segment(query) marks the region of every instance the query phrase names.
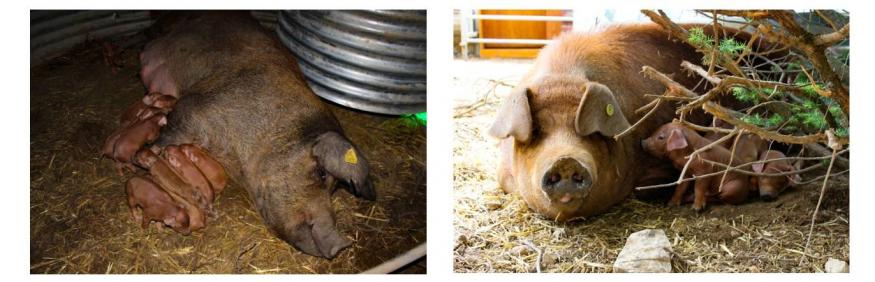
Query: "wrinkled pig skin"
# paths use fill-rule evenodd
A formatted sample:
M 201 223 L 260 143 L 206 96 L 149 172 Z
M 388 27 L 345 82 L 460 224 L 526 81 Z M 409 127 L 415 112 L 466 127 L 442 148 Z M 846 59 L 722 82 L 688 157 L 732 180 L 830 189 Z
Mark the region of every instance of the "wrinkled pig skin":
M 766 201 L 770 201 L 776 199 L 779 194 L 787 188 L 797 183 L 802 182 L 798 174 L 793 174 L 784 176 L 759 176 L 751 177 L 751 182 L 753 186 L 757 188 L 760 198 Z M 762 153 L 759 160 L 763 161 L 772 160 L 765 163 L 755 163 L 752 168 L 754 172 L 760 173 L 773 174 L 788 172 L 798 170 L 787 159 L 780 159 L 786 157 L 784 153 L 774 150 L 769 150 Z
M 126 182 L 126 193 L 128 197 L 128 205 L 132 213 L 132 217 L 137 221 L 141 221 L 142 228 L 146 228 L 151 221 L 157 221 L 181 233 L 186 234 L 190 233 L 188 227 L 189 223 L 189 219 L 185 209 L 172 200 L 170 196 L 156 184 L 147 178 L 139 176 L 135 176 Z
M 570 33 L 559 37 L 540 52 L 532 68 L 515 90 L 511 97 L 506 98 L 489 133 L 500 140 L 498 177 L 501 187 L 508 193 L 518 193 L 531 209 L 549 218 L 561 221 L 598 214 L 626 198 L 639 180 L 649 175 L 669 175 L 659 171 L 648 171 L 648 168 L 669 168 L 644 152 L 639 142 L 656 128 L 672 119 L 675 112 L 666 103 L 628 135 L 615 141 L 613 135 L 641 117 L 632 112 L 651 101 L 644 94 L 662 94 L 665 90 L 664 85 L 640 75 L 641 67 L 648 65 L 663 73 L 675 74 L 674 79 L 692 89 L 699 80 L 682 74 L 680 67 L 682 60 L 698 62 L 701 58 L 692 48 L 681 42 L 674 42 L 657 25 L 621 25 L 590 34 Z M 688 119 L 701 122 L 705 120 L 704 114 L 696 110 Z M 592 103 L 581 103 L 586 91 L 593 91 Z M 587 110 L 578 115 L 579 108 Z M 614 106 L 608 110 L 607 102 Z
M 165 128 L 156 144 L 162 146 L 177 144 L 199 144 L 221 163 L 230 177 L 248 191 L 263 220 L 277 236 L 307 254 L 331 259 L 352 243 L 335 228 L 335 219 L 330 200 L 331 195 L 319 173 L 323 171 L 340 179 L 349 174 L 320 164 L 312 149 L 323 134 L 336 134 L 345 140 L 341 127 L 326 105 L 313 94 L 303 79 L 293 57 L 272 35 L 246 14 L 232 12 L 170 14 L 164 22 L 156 22 L 156 26 L 167 32 L 149 43 L 142 54 L 142 77 L 149 90 L 179 98 Z M 361 185 L 361 195 L 375 195 L 372 186 Z M 364 156 L 358 155 L 358 161 L 367 165 Z
M 727 165 L 737 166 L 742 162 L 736 158 L 732 158 L 732 153 L 724 147 L 717 145 L 701 152 L 689 162 L 688 156 L 713 142 L 690 128 L 678 122 L 670 122 L 660 127 L 648 138 L 641 141 L 642 147 L 653 156 L 670 160 L 677 169 L 681 170 L 690 162 L 684 178 L 695 176 L 700 177 L 695 179 L 693 209 L 697 211 L 703 211 L 708 200 L 718 200 L 725 203 L 734 204 L 739 204 L 746 200 L 750 189 L 749 176 L 731 171 L 724 175 L 717 175 L 705 177 L 701 176 L 721 171 L 721 167 L 705 162 L 706 160 Z M 687 181 L 677 185 L 675 193 L 668 203 L 675 206 L 680 204 L 691 182 Z

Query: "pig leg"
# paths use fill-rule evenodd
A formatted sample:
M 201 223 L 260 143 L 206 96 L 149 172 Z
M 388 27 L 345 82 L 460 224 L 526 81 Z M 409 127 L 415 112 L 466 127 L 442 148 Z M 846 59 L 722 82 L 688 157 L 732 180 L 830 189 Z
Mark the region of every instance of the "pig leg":
M 128 196 L 128 205 L 131 213 L 131 217 L 134 222 L 142 221 L 143 215 L 133 194 L 130 180 L 128 180 L 126 184 L 126 193 Z
M 688 189 L 691 182 L 687 181 L 688 182 L 683 182 L 677 185 L 676 187 L 673 195 L 668 203 L 668 205 L 673 206 L 680 206 L 681 203 L 684 195 Z
M 706 197 L 710 189 L 713 176 L 708 178 L 698 179 L 695 182 L 694 192 L 695 196 L 693 205 L 693 209 L 698 212 L 703 211 L 706 205 L 707 199 Z

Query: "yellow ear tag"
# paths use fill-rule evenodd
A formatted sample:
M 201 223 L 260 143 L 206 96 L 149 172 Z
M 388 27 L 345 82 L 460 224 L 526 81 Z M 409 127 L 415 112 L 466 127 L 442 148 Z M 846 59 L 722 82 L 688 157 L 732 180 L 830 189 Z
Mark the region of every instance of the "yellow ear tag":
M 614 113 L 614 108 L 612 104 L 607 104 L 605 110 L 606 113 L 609 117 L 613 115 Z
M 345 162 L 349 163 L 350 164 L 357 164 L 357 157 L 353 148 L 349 148 L 345 154 L 344 158 Z

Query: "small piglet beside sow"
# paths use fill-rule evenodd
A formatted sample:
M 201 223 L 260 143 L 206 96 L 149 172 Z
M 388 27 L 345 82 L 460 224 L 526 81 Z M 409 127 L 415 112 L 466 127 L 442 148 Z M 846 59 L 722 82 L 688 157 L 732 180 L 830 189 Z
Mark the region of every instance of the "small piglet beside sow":
M 630 134 L 616 141 L 613 136 L 623 131 L 640 117 L 633 112 L 653 99 L 644 94 L 663 94 L 664 86 L 641 75 L 642 66 L 648 65 L 664 73 L 675 74 L 674 79 L 692 89 L 698 81 L 681 73 L 680 66 L 682 60 L 698 62 L 701 56 L 683 42 L 674 42 L 657 25 L 622 25 L 587 34 L 574 33 L 561 36 L 541 51 L 532 68 L 522 82 L 503 103 L 489 132 L 493 136 L 500 139 L 500 160 L 498 171 L 499 184 L 507 193 L 519 193 L 531 209 L 551 219 L 562 220 L 598 214 L 626 198 L 635 185 L 653 176 L 670 174 L 671 167 L 664 165 L 643 151 L 640 141 L 659 126 L 671 120 L 675 114 L 669 105 L 664 105 Z M 704 117 L 699 113 L 688 119 L 703 121 Z

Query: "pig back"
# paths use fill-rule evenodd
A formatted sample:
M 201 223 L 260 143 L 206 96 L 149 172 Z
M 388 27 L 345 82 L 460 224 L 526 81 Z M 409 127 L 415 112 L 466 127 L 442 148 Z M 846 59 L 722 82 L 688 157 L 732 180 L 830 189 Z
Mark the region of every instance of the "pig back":
M 290 156 L 308 149 L 317 136 L 328 131 L 342 132 L 338 123 L 326 106 L 308 88 L 293 57 L 278 42 L 274 36 L 265 30 L 246 14 L 220 12 L 192 16 L 176 21 L 167 34 L 153 41 L 147 49 L 155 48 L 179 86 L 181 96 L 174 110 L 168 117 L 168 126 L 162 134 L 161 143 L 171 144 L 194 142 L 201 144 L 220 160 L 232 177 L 239 180 L 246 170 L 251 172 L 268 154 Z M 254 166 L 247 169 L 242 164 Z

